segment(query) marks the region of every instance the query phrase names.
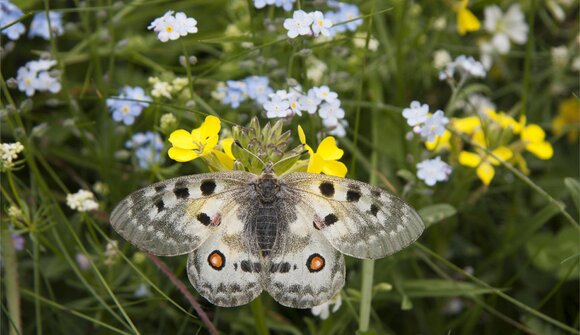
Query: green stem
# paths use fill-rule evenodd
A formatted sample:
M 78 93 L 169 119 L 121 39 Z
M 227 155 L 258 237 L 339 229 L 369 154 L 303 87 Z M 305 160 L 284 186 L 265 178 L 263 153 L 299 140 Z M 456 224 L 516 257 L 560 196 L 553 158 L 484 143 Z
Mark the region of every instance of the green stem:
M 181 43 L 185 59 L 184 65 L 185 67 L 188 80 L 188 87 L 190 91 L 191 99 L 194 99 L 195 93 L 194 94 L 193 82 L 190 65 L 189 58 L 189 54 L 186 47 L 184 43 L 183 42 Z
M 252 312 L 256 325 L 255 329 L 259 335 L 268 335 L 269 333 L 268 326 L 267 328 L 265 314 L 264 310 L 261 296 L 259 296 L 250 303 L 250 305 Z
M 3 227 L 2 232 L 2 255 L 4 270 L 4 274 L 3 274 L 6 293 L 5 291 L 8 311 L 8 316 L 10 323 L 10 335 L 17 335 L 22 334 L 22 327 L 20 305 L 20 293 L 18 277 L 18 266 L 16 253 L 12 241 L 10 232 L 7 227 Z
M 371 310 L 372 296 L 373 279 L 374 271 L 374 260 L 368 259 L 364 259 L 362 262 L 362 279 L 361 296 L 361 300 L 359 316 L 359 331 L 364 332 L 368 331 L 369 327 Z

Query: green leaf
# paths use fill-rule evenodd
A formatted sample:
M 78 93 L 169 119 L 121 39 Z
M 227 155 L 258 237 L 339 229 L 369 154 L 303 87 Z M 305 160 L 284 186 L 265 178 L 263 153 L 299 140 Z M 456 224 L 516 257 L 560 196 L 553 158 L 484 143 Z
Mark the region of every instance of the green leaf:
M 415 174 L 408 170 L 402 169 L 397 171 L 397 176 L 407 181 L 408 182 L 412 182 L 416 181 L 416 179 Z
M 456 209 L 452 206 L 448 204 L 435 204 L 421 209 L 418 211 L 424 222 L 427 227 L 428 227 L 443 220 L 456 214 Z
M 471 283 L 438 279 L 422 279 L 418 280 L 408 280 L 404 282 L 403 287 L 404 291 L 409 297 L 414 298 L 439 297 L 471 296 L 494 293 L 497 289 L 485 288 Z
M 580 182 L 573 178 L 565 178 L 564 182 L 566 186 L 570 192 L 570 194 L 577 209 L 578 210 L 580 211 Z
M 555 235 L 549 232 L 544 232 L 534 235 L 526 245 L 527 252 L 535 267 L 545 272 L 550 273 L 561 279 L 571 280 L 579 277 L 579 268 L 578 261 L 573 258 L 580 253 L 580 246 L 578 243 L 578 228 L 573 226 L 566 226 Z

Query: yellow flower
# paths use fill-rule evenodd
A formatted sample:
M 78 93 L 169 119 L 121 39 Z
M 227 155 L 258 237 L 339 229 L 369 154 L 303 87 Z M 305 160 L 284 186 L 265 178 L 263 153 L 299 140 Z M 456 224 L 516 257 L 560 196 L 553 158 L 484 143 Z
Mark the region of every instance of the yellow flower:
M 438 151 L 447 150 L 451 148 L 450 140 L 451 138 L 451 133 L 449 130 L 445 130 L 443 134 L 441 136 L 437 136 L 434 141 L 430 142 L 425 142 L 425 145 L 428 150 L 433 151 Z
M 530 124 L 525 127 L 521 132 L 521 138 L 525 145 L 525 149 L 533 154 L 537 157 L 543 160 L 547 160 L 553 157 L 553 148 L 551 144 L 545 140 L 545 133 L 543 129 L 539 126 L 535 124 Z
M 234 142 L 234 138 L 226 138 L 220 141 L 220 143 L 223 151 L 215 150 L 214 149 L 213 153 L 220 163 L 222 163 L 226 170 L 233 170 L 234 166 L 234 163 L 236 159 L 232 152 L 232 146 Z
M 468 117 L 457 119 L 452 119 L 451 126 L 458 131 L 466 134 L 471 135 L 477 130 L 481 128 L 481 121 L 479 117 L 475 116 Z
M 480 22 L 474 14 L 467 8 L 469 0 L 461 0 L 459 4 L 458 4 L 456 8 L 457 16 L 457 30 L 460 35 L 464 35 L 468 32 L 471 32 L 479 30 L 481 25 Z
M 304 132 L 301 126 L 298 126 L 298 131 L 300 140 L 310 155 L 307 172 L 316 174 L 321 173 L 332 176 L 344 177 L 347 172 L 347 168 L 343 163 L 338 161 L 344 154 L 343 150 L 338 148 L 334 137 L 330 136 L 325 138 L 320 144 L 315 152 L 311 147 L 306 144 L 306 140 Z
M 485 152 L 479 154 L 465 151 L 461 151 L 459 155 L 459 164 L 476 169 L 476 174 L 486 187 L 489 185 L 495 174 L 495 170 L 493 166 L 498 166 L 501 162 Z M 513 156 L 513 152 L 508 148 L 504 146 L 500 146 L 492 151 L 493 154 L 503 160 L 508 160 Z
M 486 109 L 485 112 L 489 118 L 502 128 L 506 129 L 510 129 L 515 134 L 519 134 L 525 122 L 525 118 L 522 118 L 519 123 L 512 117 L 502 112 L 497 113 L 494 109 Z
M 571 97 L 561 102 L 559 106 L 558 116 L 553 119 L 552 124 L 552 128 L 554 135 L 559 135 L 563 133 L 569 128 L 567 137 L 570 143 L 574 143 L 578 140 L 580 127 L 580 101 L 575 97 Z
M 170 134 L 169 141 L 173 147 L 169 149 L 168 154 L 170 158 L 179 162 L 186 162 L 210 154 L 218 142 L 219 134 L 221 127 L 219 118 L 212 116 L 207 116 L 201 126 L 191 131 L 191 133 L 183 129 L 176 130 Z

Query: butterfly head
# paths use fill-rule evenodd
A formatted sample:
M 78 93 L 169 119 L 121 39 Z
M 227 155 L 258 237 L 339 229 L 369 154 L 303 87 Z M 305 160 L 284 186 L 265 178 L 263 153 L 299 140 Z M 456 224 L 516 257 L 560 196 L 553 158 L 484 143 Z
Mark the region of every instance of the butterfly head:
M 276 200 L 278 196 L 278 192 L 280 191 L 280 184 L 273 170 L 273 164 L 269 162 L 265 166 L 264 170 L 261 175 L 254 184 L 255 190 L 260 195 L 261 201 L 266 203 L 270 203 Z

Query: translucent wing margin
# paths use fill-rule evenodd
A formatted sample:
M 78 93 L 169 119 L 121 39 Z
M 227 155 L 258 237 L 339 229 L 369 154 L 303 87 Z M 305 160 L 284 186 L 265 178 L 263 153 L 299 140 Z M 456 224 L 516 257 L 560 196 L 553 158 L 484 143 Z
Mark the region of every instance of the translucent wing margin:
M 416 240 L 424 230 L 424 223 L 416 211 L 409 205 L 399 198 L 381 189 L 368 184 L 353 180 L 316 174 L 302 173 L 291 173 L 280 178 L 286 185 L 288 192 L 299 193 L 300 202 L 298 206 L 312 222 L 306 222 L 312 225 L 324 235 L 331 245 L 343 253 L 354 257 L 376 259 L 392 254 L 404 248 Z
M 228 225 L 220 219 L 229 210 L 238 195 L 248 191 L 248 183 L 257 177 L 252 174 L 240 171 L 199 174 L 170 179 L 149 186 L 132 193 L 120 202 L 111 214 L 110 221 L 114 229 L 123 237 L 138 247 L 154 254 L 164 256 L 171 256 L 189 253 L 199 247 L 209 236 L 213 232 L 219 229 L 223 225 Z

